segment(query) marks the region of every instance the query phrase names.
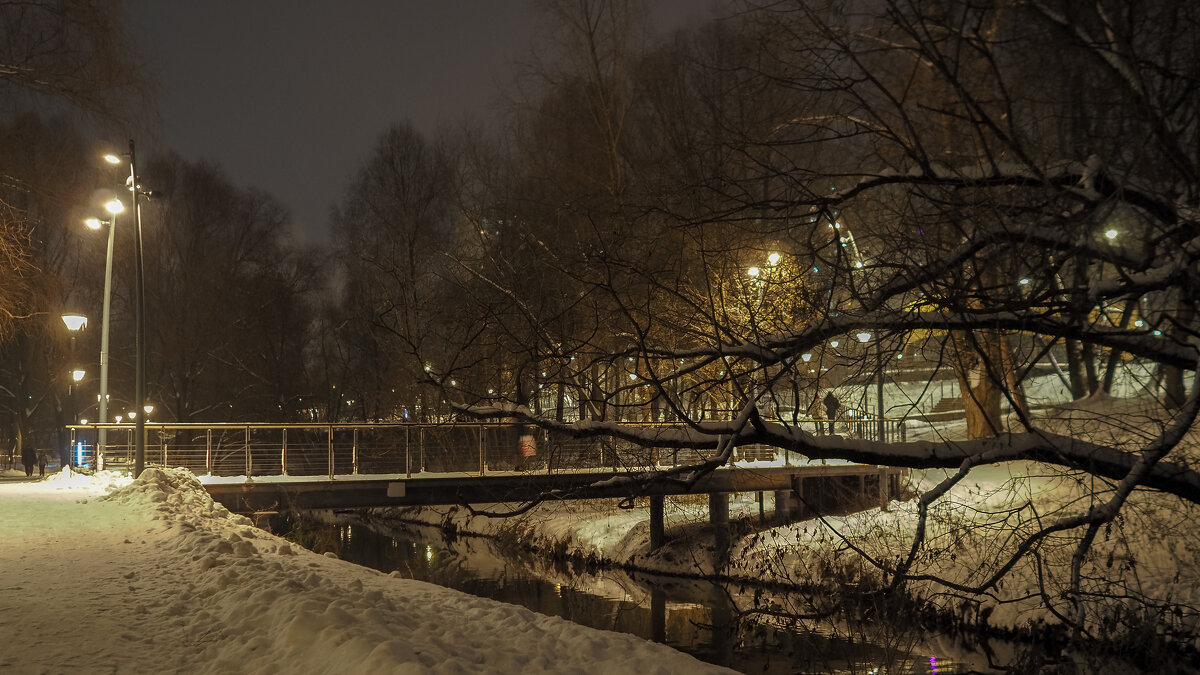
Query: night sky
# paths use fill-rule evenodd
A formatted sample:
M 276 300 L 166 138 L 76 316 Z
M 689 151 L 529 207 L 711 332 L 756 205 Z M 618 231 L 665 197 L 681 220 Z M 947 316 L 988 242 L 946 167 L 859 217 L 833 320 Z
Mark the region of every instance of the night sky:
M 199 2 L 130 1 L 130 28 L 160 85 L 158 133 L 142 145 L 170 148 L 189 160 L 207 159 L 220 164 L 236 184 L 264 189 L 291 209 L 301 241 L 326 242 L 329 214 L 357 167 L 366 159 L 376 138 L 394 121 L 410 120 L 422 133 L 432 134 L 441 125 L 454 125 L 468 116 L 485 121 L 502 86 L 511 79 L 512 63 L 526 59 L 540 20 L 526 0 L 446 0 L 442 1 L 358 0 L 347 2 L 260 0 L 207 0 Z M 706 0 L 656 0 L 654 7 L 659 27 L 670 30 L 699 22 Z

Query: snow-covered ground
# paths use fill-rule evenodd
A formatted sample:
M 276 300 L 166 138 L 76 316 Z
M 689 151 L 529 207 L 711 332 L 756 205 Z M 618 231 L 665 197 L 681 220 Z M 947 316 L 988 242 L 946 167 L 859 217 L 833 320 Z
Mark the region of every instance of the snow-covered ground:
M 0 566 L 6 577 L 0 584 L 1 671 L 19 673 L 683 673 L 730 672 L 671 649 L 624 634 L 595 630 L 512 606 L 420 582 L 397 578 L 308 551 L 252 526 L 249 520 L 213 503 L 196 478 L 185 470 L 148 468 L 137 481 L 111 471 L 92 476 L 56 474 L 38 482 L 0 482 Z

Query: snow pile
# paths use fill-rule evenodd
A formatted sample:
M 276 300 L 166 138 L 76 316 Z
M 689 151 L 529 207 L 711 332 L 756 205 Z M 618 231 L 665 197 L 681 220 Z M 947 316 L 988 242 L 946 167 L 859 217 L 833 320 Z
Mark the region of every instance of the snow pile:
M 28 672 L 301 672 L 305 673 L 616 672 L 674 673 L 727 672 L 670 649 L 623 634 L 598 631 L 516 607 L 415 581 L 396 578 L 305 550 L 253 527 L 249 520 L 213 503 L 196 478 L 184 469 L 147 469 L 137 481 L 122 480 L 119 475 L 69 476 L 40 482 L 0 485 L 0 504 L 7 518 L 0 522 L 0 562 L 18 582 L 0 590 L 6 611 L 0 613 L 0 629 L 23 647 L 0 655 L 0 669 Z

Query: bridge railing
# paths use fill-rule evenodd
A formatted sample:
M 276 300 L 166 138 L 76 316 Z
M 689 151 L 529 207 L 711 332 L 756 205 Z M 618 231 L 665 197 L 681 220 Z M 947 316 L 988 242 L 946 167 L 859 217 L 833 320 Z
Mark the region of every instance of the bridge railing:
M 581 439 L 510 423 L 467 423 L 431 424 L 406 423 L 328 424 L 146 423 L 145 464 L 186 467 L 196 473 L 223 476 L 325 476 L 367 474 L 470 473 L 484 475 L 490 472 L 533 471 L 548 473 L 596 469 L 624 469 L 673 466 L 704 460 L 712 451 L 651 448 L 612 438 Z M 135 427 L 131 424 L 89 424 L 69 426 L 77 463 L 92 466 L 108 465 L 132 465 Z M 773 447 L 748 445 L 735 449 L 735 459 L 791 462 L 800 458 Z M 877 422 L 863 422 L 861 431 L 839 422 L 836 433 L 877 433 Z M 903 423 L 888 419 L 885 436 L 903 437 Z M 829 431 L 825 420 L 811 421 L 817 433 Z M 100 429 L 106 430 L 106 447 L 97 447 Z

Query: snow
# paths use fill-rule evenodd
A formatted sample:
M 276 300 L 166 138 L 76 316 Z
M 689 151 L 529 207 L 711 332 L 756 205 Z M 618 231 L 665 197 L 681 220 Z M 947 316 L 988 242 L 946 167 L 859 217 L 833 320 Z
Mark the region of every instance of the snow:
M 417 581 L 394 577 L 311 552 L 261 530 L 211 500 L 196 477 L 186 470 L 147 468 L 136 482 L 116 471 L 87 476 L 66 472 L 33 482 L 0 482 L 0 564 L 7 574 L 0 586 L 0 629 L 10 644 L 0 655 L 0 670 L 9 672 L 374 673 L 540 672 L 545 673 L 680 673 L 730 672 L 663 646 L 624 634 L 595 630 L 512 606 Z

